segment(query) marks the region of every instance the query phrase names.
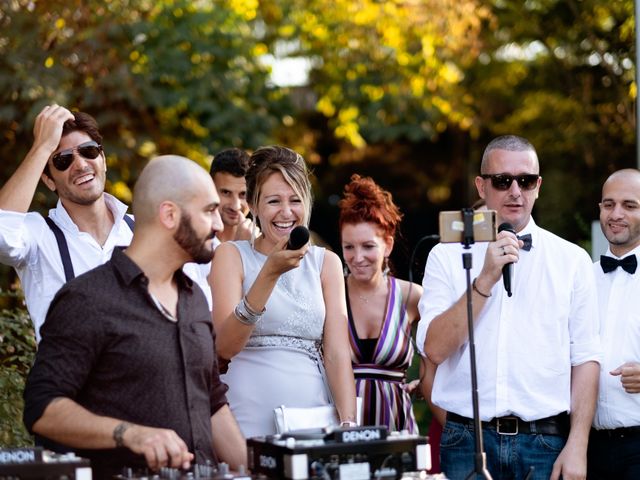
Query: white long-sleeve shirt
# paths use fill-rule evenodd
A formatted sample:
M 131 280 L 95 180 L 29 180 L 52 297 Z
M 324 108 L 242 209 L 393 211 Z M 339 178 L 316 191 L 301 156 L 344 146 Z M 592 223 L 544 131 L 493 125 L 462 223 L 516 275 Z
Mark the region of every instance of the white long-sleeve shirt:
M 532 233 L 533 248 L 529 251 L 520 250 L 519 262 L 514 264 L 512 283 L 513 297 L 508 297 L 501 281 L 497 282 L 477 319 L 474 330 L 477 364 L 480 413 L 482 420 L 513 414 L 529 421 L 547 417 L 570 410 L 571 367 L 590 361 L 600 361 L 601 349 L 598 330 L 597 299 L 592 263 L 585 250 L 537 226 L 532 219 L 520 234 Z M 419 304 L 421 319 L 418 326 L 417 344 L 423 348 L 429 324 L 434 318 L 448 309 L 466 292 L 466 274 L 462 262 L 463 247 L 459 244 L 438 244 L 428 257 L 423 283 L 424 292 Z M 433 402 L 446 410 L 468 417 L 472 417 L 469 345 L 467 341 L 437 368 L 432 395 Z M 472 252 L 471 279 L 481 272 L 488 243 L 476 243 L 468 251 Z
M 44 321 L 50 303 L 56 293 L 66 281 L 60 252 L 54 235 L 42 216 L 35 212 L 23 213 L 4 210 L 0 210 L 0 262 L 15 268 L 20 279 L 28 310 L 34 325 L 37 340 L 40 340 L 39 329 Z M 106 242 L 101 246 L 90 234 L 80 231 L 59 200 L 55 209 L 50 209 L 49 216 L 60 228 L 65 235 L 74 272 L 76 276 L 104 263 L 110 259 L 114 246 L 128 246 L 132 237 L 132 231 L 123 219 L 128 207 L 106 192 L 104 196 L 106 204 L 116 220 Z
M 601 324 L 600 329 L 604 355 L 601 369 L 597 407 L 593 424 L 596 429 L 611 429 L 632 426 L 640 426 L 640 394 L 630 394 L 625 392 L 621 384 L 621 376 L 614 376 L 608 373 L 627 362 L 640 362 L 640 268 L 633 275 L 628 273 L 619 267 L 615 271 L 605 274 L 598 261 L 594 266 L 599 302 Z M 640 256 L 640 246 L 625 256 L 632 255 Z M 609 249 L 606 255 L 616 258 Z

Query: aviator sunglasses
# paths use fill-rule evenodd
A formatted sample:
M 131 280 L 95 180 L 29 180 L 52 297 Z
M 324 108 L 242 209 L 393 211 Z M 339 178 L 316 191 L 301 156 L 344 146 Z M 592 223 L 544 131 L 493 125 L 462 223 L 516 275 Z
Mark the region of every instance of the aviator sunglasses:
M 535 188 L 540 175 L 536 174 L 523 174 L 519 175 L 499 174 L 483 174 L 480 176 L 484 179 L 490 179 L 494 189 L 504 191 L 508 190 L 511 186 L 514 179 L 522 190 L 531 190 Z
M 66 171 L 73 162 L 73 153 L 74 151 L 86 159 L 95 159 L 102 151 L 102 146 L 94 141 L 89 141 L 72 148 L 63 150 L 53 155 L 52 162 L 55 168 L 60 171 Z

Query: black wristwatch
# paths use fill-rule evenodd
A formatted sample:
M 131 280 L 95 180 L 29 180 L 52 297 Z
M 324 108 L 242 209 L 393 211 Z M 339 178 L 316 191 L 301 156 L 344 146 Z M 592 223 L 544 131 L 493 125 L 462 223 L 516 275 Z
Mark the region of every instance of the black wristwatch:
M 125 447 L 123 439 L 123 435 L 128 428 L 132 426 L 130 422 L 123 421 L 116 426 L 113 431 L 113 435 L 112 435 L 116 445 L 116 448 L 121 448 Z

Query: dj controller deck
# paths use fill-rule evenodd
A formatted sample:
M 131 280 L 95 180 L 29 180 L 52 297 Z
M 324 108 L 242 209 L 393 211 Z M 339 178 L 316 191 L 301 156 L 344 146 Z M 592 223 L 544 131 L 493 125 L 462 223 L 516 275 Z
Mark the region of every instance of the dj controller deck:
M 41 480 L 47 479 L 56 480 L 60 479 L 77 480 L 92 480 L 92 472 L 89 460 L 78 457 L 74 453 L 60 454 L 54 453 L 39 447 L 0 449 L 0 480 L 34 479 Z
M 348 429 L 337 429 L 329 432 L 321 430 L 298 431 L 274 436 L 253 438 L 248 440 L 249 469 L 255 474 L 261 475 L 265 478 L 295 480 L 304 479 L 359 480 L 382 479 L 399 479 L 409 472 L 423 472 L 430 468 L 430 456 L 426 437 L 400 432 L 389 433 L 385 427 L 357 427 Z
M 247 439 L 249 475 L 246 471 L 231 472 L 227 464 L 196 464 L 188 471 L 164 467 L 159 471 L 142 470 L 125 468 L 113 480 L 299 480 L 353 480 L 446 479 L 441 475 L 430 475 L 426 473 L 431 464 L 427 438 L 402 432 L 390 432 L 384 427 L 357 427 L 345 429 L 319 429 L 294 431 L 284 434 Z M 72 454 L 57 454 L 38 447 L 0 449 L 0 480 L 92 480 L 92 472 L 89 461 Z

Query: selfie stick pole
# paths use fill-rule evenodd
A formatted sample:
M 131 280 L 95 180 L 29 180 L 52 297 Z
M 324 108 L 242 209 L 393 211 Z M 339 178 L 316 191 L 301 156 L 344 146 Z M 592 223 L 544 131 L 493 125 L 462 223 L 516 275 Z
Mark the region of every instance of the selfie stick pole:
M 472 256 L 472 252 L 463 252 L 462 256 L 463 266 L 466 271 L 466 296 L 468 325 L 469 349 L 472 389 L 472 401 L 475 437 L 474 469 L 467 477 L 467 479 L 479 475 L 489 480 L 493 480 L 486 466 L 486 456 L 483 445 L 482 427 L 479 412 L 477 373 L 474 336 L 472 301 L 472 287 L 471 280 Z M 462 211 L 464 227 L 463 234 L 463 248 L 467 251 L 474 242 L 473 222 L 474 210 L 469 208 L 464 208 Z

